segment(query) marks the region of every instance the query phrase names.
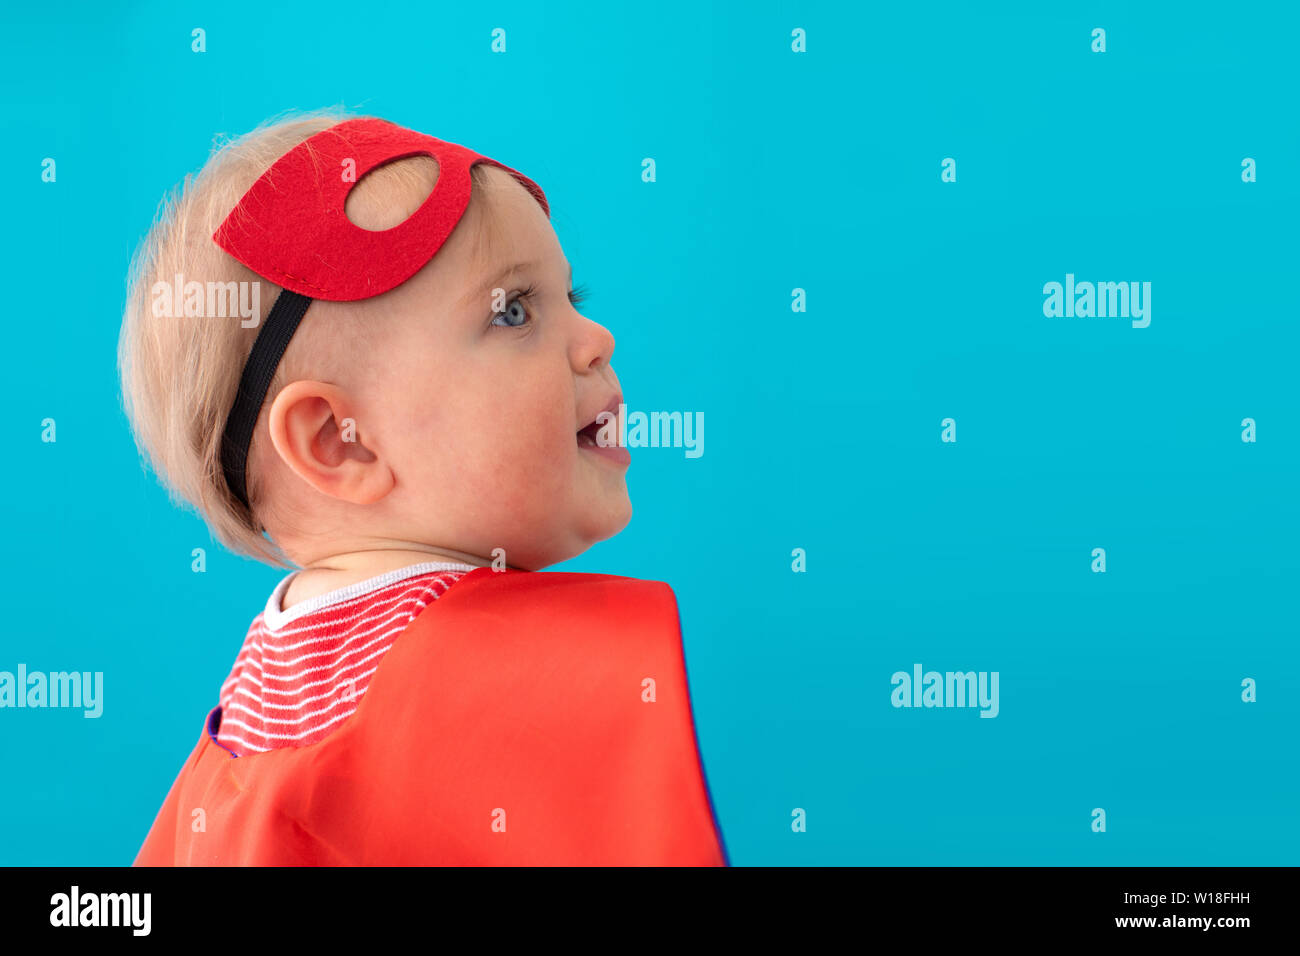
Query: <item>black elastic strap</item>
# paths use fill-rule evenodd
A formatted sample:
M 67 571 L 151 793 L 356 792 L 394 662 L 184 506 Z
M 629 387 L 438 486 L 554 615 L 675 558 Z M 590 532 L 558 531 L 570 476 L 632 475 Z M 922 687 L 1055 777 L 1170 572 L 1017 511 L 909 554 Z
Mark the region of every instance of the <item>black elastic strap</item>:
M 245 469 L 252 436 L 271 381 L 288 344 L 313 299 L 283 288 L 272 306 L 256 338 L 242 373 L 237 393 L 226 422 L 221 449 L 221 461 L 227 484 L 238 500 L 247 508 Z

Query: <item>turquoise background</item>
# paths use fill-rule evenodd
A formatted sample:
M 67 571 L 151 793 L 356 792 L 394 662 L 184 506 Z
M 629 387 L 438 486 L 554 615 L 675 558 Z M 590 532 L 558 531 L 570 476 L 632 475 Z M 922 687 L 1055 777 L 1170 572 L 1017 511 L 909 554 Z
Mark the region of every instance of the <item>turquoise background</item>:
M 1297 245 L 1299 136 L 1295 6 L 1093 3 L 1013 5 L 771 3 L 540 4 L 533 3 L 169 3 L 6 7 L 0 38 L 0 174 L 9 188 L 3 519 L 11 537 L 2 558 L 10 620 L 0 633 L 0 669 L 103 671 L 106 712 L 0 710 L 0 864 L 118 864 L 131 862 L 279 571 L 228 554 L 142 470 L 120 406 L 114 363 L 128 260 L 166 189 L 202 164 L 215 133 L 241 133 L 285 109 L 342 105 L 467 145 L 525 172 L 547 190 L 559 239 L 592 296 L 584 310 L 616 334 L 616 366 L 631 409 L 703 411 L 706 454 L 691 461 L 678 449 L 636 449 L 629 476 L 636 515 L 625 532 L 559 568 L 667 580 L 679 595 L 699 741 L 733 864 L 1295 864 L 1300 861 L 1297 677 Z M 1000 672 L 1001 712 L 892 708 L 890 674 L 924 668 Z M 1043 317 L 1043 284 L 1077 279 L 1152 282 L 1152 323 Z M 191 548 L 208 548 L 207 573 L 191 573 Z M 940 182 L 942 158 L 958 160 L 958 182 Z M 44 417 L 57 419 L 57 444 L 39 441 Z M 1107 29 L 1107 53 L 1090 52 L 1092 28 Z M 807 573 L 791 573 L 791 549 L 807 549 Z M 958 443 L 939 442 L 945 417 L 957 419 Z M 1091 573 L 1092 548 L 1107 549 L 1107 573 Z M 507 54 L 489 50 L 494 27 L 507 29 Z M 791 53 L 792 28 L 806 29 L 808 53 Z M 1242 418 L 1258 422 L 1258 443 L 1240 441 Z M 1258 681 L 1258 703 L 1240 701 L 1244 677 Z M 1258 183 L 1240 181 L 1245 156 L 1258 161 Z M 207 30 L 207 53 L 190 52 L 194 26 Z M 57 159 L 57 183 L 41 182 L 42 158 Z M 1092 808 L 1106 808 L 1107 833 L 1090 831 Z M 657 159 L 657 183 L 640 181 L 645 156 Z M 807 313 L 791 312 L 792 289 L 807 290 Z M 807 811 L 807 833 L 791 832 L 793 809 Z

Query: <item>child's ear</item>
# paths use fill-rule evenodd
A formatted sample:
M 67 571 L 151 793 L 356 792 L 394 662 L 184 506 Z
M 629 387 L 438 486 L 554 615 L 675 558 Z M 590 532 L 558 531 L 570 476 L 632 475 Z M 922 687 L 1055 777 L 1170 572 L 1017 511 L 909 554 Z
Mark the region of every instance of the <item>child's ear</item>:
M 278 455 L 293 472 L 323 494 L 357 504 L 369 504 L 382 498 L 394 487 L 395 479 L 391 469 L 363 443 L 363 428 L 352 415 L 353 403 L 346 391 L 335 386 L 315 381 L 295 381 L 279 391 L 269 410 L 268 421 L 271 441 Z

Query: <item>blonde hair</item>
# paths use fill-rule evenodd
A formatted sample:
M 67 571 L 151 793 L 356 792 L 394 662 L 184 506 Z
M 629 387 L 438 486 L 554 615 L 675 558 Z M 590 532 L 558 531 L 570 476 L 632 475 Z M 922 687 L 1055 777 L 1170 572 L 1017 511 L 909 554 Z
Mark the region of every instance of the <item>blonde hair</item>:
M 248 269 L 215 244 L 211 236 L 249 188 L 281 156 L 310 137 L 352 116 L 338 108 L 286 115 L 269 121 L 243 136 L 216 140 L 205 166 L 172 189 L 160 202 L 152 225 L 132 258 L 118 352 L 123 405 L 139 447 L 175 503 L 193 505 L 219 540 L 231 550 L 285 569 L 294 565 L 266 534 L 258 464 L 260 444 L 256 430 L 249 452 L 247 480 L 248 509 L 239 502 L 228 487 L 220 462 L 222 435 L 245 362 L 262 323 L 281 289 Z M 346 214 L 362 228 L 386 229 L 406 218 L 424 201 L 436 182 L 437 162 L 419 155 L 384 165 L 363 177 L 348 195 Z M 259 284 L 257 323 L 245 328 L 236 309 L 232 319 L 159 318 L 152 313 L 154 283 L 171 282 L 176 275 L 205 282 Z M 313 311 L 310 307 L 267 392 L 264 409 L 290 378 L 285 365 L 304 365 L 312 352 L 307 332 Z M 486 165 L 473 166 L 473 197 L 486 182 Z M 348 323 L 348 342 L 366 331 L 365 322 Z M 482 235 L 475 245 L 477 261 L 487 250 Z

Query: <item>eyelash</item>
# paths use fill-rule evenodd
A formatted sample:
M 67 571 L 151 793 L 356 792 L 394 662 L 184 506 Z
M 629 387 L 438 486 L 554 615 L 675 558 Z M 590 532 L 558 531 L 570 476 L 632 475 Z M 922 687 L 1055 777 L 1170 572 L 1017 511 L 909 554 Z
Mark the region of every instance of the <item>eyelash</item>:
M 535 284 L 530 284 L 527 288 L 512 294 L 506 302 L 506 311 L 512 303 L 517 300 L 524 300 L 531 301 L 537 291 Z M 588 299 L 590 293 L 585 285 L 579 285 L 569 291 L 569 298 L 572 305 L 576 307 Z M 501 326 L 508 328 L 523 328 L 519 326 Z M 494 319 L 504 313 L 494 313 Z

